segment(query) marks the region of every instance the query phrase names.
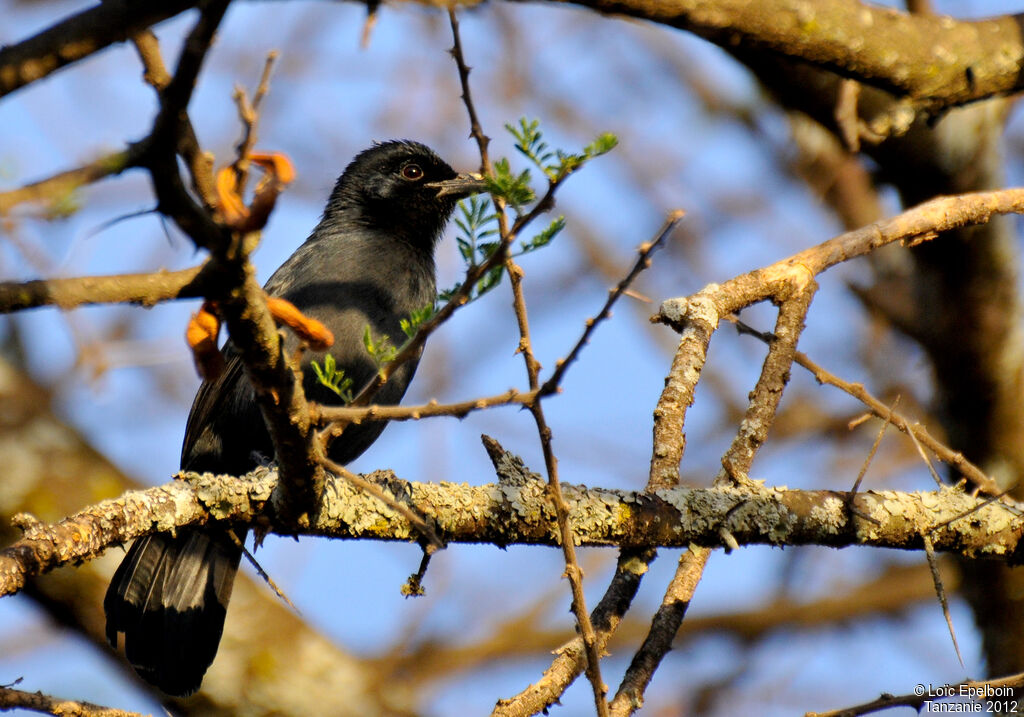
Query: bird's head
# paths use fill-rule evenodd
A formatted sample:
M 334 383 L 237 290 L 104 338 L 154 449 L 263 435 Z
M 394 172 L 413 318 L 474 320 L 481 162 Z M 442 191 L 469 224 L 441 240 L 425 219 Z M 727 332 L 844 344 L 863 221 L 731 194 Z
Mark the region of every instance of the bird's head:
M 417 142 L 404 140 L 379 143 L 357 155 L 339 179 L 325 212 L 325 222 L 335 219 L 360 225 L 432 250 L 441 230 L 451 214 L 458 200 L 484 189 L 486 184 L 478 176 L 457 173 L 428 147 Z

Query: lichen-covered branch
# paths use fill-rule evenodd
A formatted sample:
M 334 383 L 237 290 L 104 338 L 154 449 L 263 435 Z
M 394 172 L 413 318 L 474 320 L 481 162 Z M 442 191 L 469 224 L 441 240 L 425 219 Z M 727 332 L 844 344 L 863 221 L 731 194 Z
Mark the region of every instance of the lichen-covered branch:
M 0 686 L 0 711 L 19 708 L 35 712 L 70 717 L 143 717 L 140 713 L 126 711 L 105 707 L 87 702 L 64 700 L 56 698 L 37 692 L 29 692 Z
M 835 491 L 808 491 L 766 487 L 754 482 L 748 490 L 729 486 L 710 488 L 679 487 L 648 493 L 591 488 L 567 484 L 563 488 L 574 536 L 580 546 L 667 547 L 720 545 L 720 530 L 724 525 L 740 544 L 853 546 L 858 545 L 918 550 L 923 547 L 922 535 L 929 530 L 936 550 L 1019 563 L 1024 520 L 1000 503 L 988 502 L 953 488 L 929 492 L 871 491 L 857 494 Z M 414 524 L 343 479 L 327 478 L 321 508 L 308 528 L 282 520 L 276 494 L 278 472 L 262 467 L 243 477 L 185 474 L 168 484 L 101 502 L 52 525 L 42 525 L 23 513 L 17 520 L 25 536 L 0 552 L 0 595 L 19 591 L 26 577 L 98 555 L 108 547 L 145 534 L 218 520 L 250 524 L 260 519 L 276 532 L 358 539 L 416 541 L 420 536 Z M 386 470 L 366 476 L 394 498 L 430 520 L 444 542 L 546 545 L 557 546 L 559 537 L 554 511 L 543 480 L 473 486 L 463 483 L 423 483 L 402 481 Z
M 800 284 L 838 264 L 869 253 L 883 246 L 897 242 L 919 243 L 937 238 L 940 233 L 970 225 L 984 224 L 999 215 L 1024 212 L 1024 188 L 1009 189 L 939 197 L 922 203 L 898 215 L 840 235 L 768 266 L 760 268 L 718 284 L 712 284 L 691 297 L 671 299 L 664 302 L 655 320 L 674 326 L 681 331 L 690 324 L 691 317 L 702 315 L 704 301 L 714 301 L 720 317 L 759 302 L 784 294 L 794 282 Z

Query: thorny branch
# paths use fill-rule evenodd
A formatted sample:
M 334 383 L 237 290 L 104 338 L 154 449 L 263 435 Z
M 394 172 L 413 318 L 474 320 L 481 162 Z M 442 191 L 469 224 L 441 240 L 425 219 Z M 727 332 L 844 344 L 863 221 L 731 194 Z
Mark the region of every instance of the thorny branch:
M 580 352 L 588 342 L 594 331 L 601 322 L 610 318 L 612 309 L 620 297 L 628 290 L 640 273 L 650 266 L 652 255 L 668 238 L 685 215 L 684 210 L 673 210 L 651 241 L 646 242 L 639 247 L 637 260 L 630 272 L 613 288 L 609 290 L 609 296 L 601 310 L 593 317 L 586 319 L 585 330 L 565 358 L 557 360 L 555 369 L 539 389 L 542 395 L 548 395 L 557 391 L 568 367 L 577 359 Z
M 535 401 L 527 407 L 534 418 L 541 444 L 551 500 L 555 507 L 556 519 L 559 529 L 559 537 L 566 566 L 565 573 L 570 582 L 572 597 L 572 611 L 576 618 L 583 641 L 586 660 L 585 671 L 592 688 L 598 717 L 604 717 L 609 713 L 606 698 L 607 688 L 602 679 L 599 661 L 600 655 L 597 636 L 587 608 L 583 587 L 583 572 L 579 565 L 575 548 L 575 537 L 569 518 L 569 510 L 564 498 L 560 483 L 557 460 L 552 444 L 552 432 L 546 420 L 541 401 Z M 538 391 L 540 387 L 538 375 L 540 366 L 534 355 L 530 335 L 526 305 L 522 290 L 522 270 L 511 257 L 506 257 L 506 264 L 513 295 L 513 304 L 520 333 L 519 352 L 523 355 L 531 390 Z M 499 231 L 506 229 L 503 213 L 499 213 Z M 502 232 L 502 240 L 505 247 L 510 245 Z
M 471 412 L 504 405 L 529 405 L 538 399 L 538 391 L 520 392 L 514 388 L 504 393 L 450 404 L 441 404 L 433 400 L 423 405 L 371 405 L 367 407 L 311 405 L 311 414 L 314 422 L 345 421 L 355 423 L 378 420 L 396 421 L 415 420 L 438 416 L 450 416 L 462 419 Z
M 991 478 L 958 451 L 953 450 L 934 437 L 925 426 L 913 421 L 884 403 L 872 394 L 860 383 L 847 382 L 798 351 L 795 356 L 795 363 L 812 373 L 819 383 L 836 387 L 864 404 L 872 414 L 906 434 L 911 436 L 943 462 L 952 467 L 983 492 L 991 496 L 1001 496 L 1005 491 Z M 738 330 L 764 341 L 771 341 L 771 335 L 757 330 L 734 317 L 725 317 L 737 325 Z
M 572 595 L 571 610 L 575 617 L 582 640 L 586 674 L 592 689 L 597 717 L 606 717 L 608 710 L 606 698 L 607 688 L 601 675 L 598 639 L 587 607 L 583 586 L 583 572 L 576 557 L 575 538 L 569 522 L 569 513 L 560 484 L 557 463 L 552 444 L 552 432 L 547 423 L 541 402 L 537 399 L 527 406 L 536 424 L 544 459 L 550 497 L 554 507 L 565 565 L 565 575 L 569 581 Z M 540 392 L 539 372 L 540 366 L 533 352 L 526 306 L 522 290 L 523 272 L 509 254 L 508 249 L 515 240 L 515 228 L 509 229 L 504 202 L 496 198 L 494 204 L 499 226 L 500 248 L 494 253 L 504 260 L 512 292 L 514 309 L 520 334 L 518 349 L 523 357 L 531 391 Z M 462 54 L 455 9 L 448 9 L 454 40 L 452 54 L 458 67 L 463 90 L 462 97 L 471 121 L 471 134 L 477 138 L 481 154 L 481 164 L 488 175 L 491 170 L 487 157 L 487 140 L 480 127 L 470 93 L 468 79 L 469 70 Z M 548 193 L 535 209 L 549 206 L 557 183 L 549 182 Z

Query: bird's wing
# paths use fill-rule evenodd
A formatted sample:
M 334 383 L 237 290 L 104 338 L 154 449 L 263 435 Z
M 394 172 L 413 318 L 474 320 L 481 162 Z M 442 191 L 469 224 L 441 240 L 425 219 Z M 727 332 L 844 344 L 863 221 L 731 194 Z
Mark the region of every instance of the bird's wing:
M 222 472 L 245 471 L 251 466 L 231 465 L 234 452 L 231 446 L 222 445 L 224 441 L 231 441 L 232 436 L 245 440 L 252 440 L 253 436 L 247 434 L 247 427 L 255 420 L 262 426 L 262 418 L 254 401 L 247 401 L 244 394 L 252 391 L 247 379 L 241 358 L 229 343 L 224 350 L 225 366 L 220 375 L 212 381 L 204 381 L 198 390 L 187 421 L 181 457 L 181 468 L 190 470 Z M 252 450 L 260 450 L 262 446 L 253 445 Z

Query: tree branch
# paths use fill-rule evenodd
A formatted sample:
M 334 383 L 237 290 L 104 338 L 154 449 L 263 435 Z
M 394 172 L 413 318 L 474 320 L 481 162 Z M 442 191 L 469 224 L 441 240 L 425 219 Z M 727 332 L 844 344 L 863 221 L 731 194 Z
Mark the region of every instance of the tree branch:
M 98 5 L 71 16 L 32 37 L 14 45 L 0 48 L 0 97 L 42 78 L 63 67 L 86 57 L 114 43 L 126 41 L 132 34 L 177 14 L 196 4 L 195 0 L 156 0 L 141 3 L 130 0 L 107 0 Z
M 984 224 L 999 215 L 1024 212 L 1024 188 L 1009 189 L 939 197 L 922 203 L 896 216 L 841 235 L 768 266 L 744 274 L 719 284 L 712 284 L 691 297 L 665 300 L 653 321 L 670 324 L 679 329 L 688 325 L 688 316 L 703 311 L 702 302 L 711 301 L 717 308 L 719 316 L 733 313 L 752 304 L 785 294 L 791 282 L 804 283 L 808 275 L 815 276 L 838 264 L 869 253 L 888 244 L 908 241 L 914 245 L 937 238 L 940 233 L 970 225 Z
M 595 10 L 650 20 L 685 30 L 730 50 L 766 51 L 805 62 L 872 85 L 907 99 L 911 118 L 916 108 L 932 113 L 985 98 L 1013 93 L 1024 88 L 1024 42 L 1021 37 L 1022 15 L 1006 15 L 991 19 L 969 21 L 940 16 L 905 13 L 852 0 L 818 0 L 812 4 L 793 0 L 767 0 L 753 4 L 745 0 L 567 0 Z
M 839 491 L 771 489 L 753 481 L 751 487 L 677 488 L 647 493 L 563 485 L 563 492 L 574 534 L 580 546 L 679 547 L 694 544 L 713 547 L 721 544 L 720 529 L 725 525 L 739 544 L 863 546 L 923 550 L 923 534 L 931 531 L 935 550 L 969 556 L 998 558 L 1012 564 L 1024 560 L 1024 523 L 1003 505 L 979 499 L 952 488 L 929 492 L 873 491 L 855 494 Z M 99 555 L 106 548 L 143 535 L 216 520 L 239 524 L 266 523 L 273 532 L 357 539 L 413 541 L 420 537 L 416 525 L 343 479 L 327 477 L 322 505 L 308 527 L 290 521 L 277 508 L 278 471 L 261 467 L 242 477 L 184 473 L 168 484 L 97 503 L 53 525 L 40 524 L 24 512 L 15 518 L 25 536 L 0 552 L 0 596 L 21 590 L 26 577 Z M 439 537 L 446 542 L 541 545 L 558 546 L 560 537 L 545 481 L 539 479 L 474 486 L 463 483 L 417 483 L 400 480 L 389 471 L 378 471 L 365 477 L 432 522 Z
M 32 280 L 25 282 L 0 282 L 0 314 L 47 306 L 68 309 L 87 304 L 110 303 L 133 303 L 148 307 L 167 300 L 204 296 L 210 289 L 210 275 L 214 269 L 209 263 L 202 266 L 175 271 L 162 270 L 150 273 Z

